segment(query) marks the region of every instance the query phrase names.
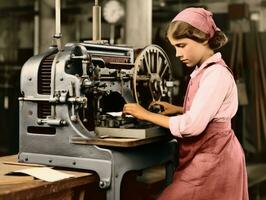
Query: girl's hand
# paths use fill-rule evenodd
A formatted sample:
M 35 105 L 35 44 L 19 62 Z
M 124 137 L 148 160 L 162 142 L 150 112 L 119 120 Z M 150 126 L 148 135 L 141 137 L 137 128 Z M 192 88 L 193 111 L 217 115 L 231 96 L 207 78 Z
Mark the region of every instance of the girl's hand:
M 164 112 L 163 110 L 160 114 L 167 115 L 177 114 L 181 114 L 185 111 L 183 111 L 183 107 L 179 106 L 176 106 L 166 102 L 162 101 L 155 101 L 151 103 L 149 107 L 153 106 L 154 105 L 159 105 L 163 107 L 164 108 Z
M 148 121 L 154 124 L 156 124 L 163 127 L 168 128 L 169 128 L 169 118 L 168 116 L 160 115 L 162 114 L 153 113 L 145 109 L 141 106 L 139 104 L 133 103 L 127 103 L 129 104 L 125 104 L 123 110 L 124 113 L 130 114 L 139 119 L 142 120 Z
M 138 104 L 134 103 L 128 103 L 124 105 L 123 112 L 127 114 L 129 114 L 141 120 L 146 120 L 148 115 L 149 115 L 150 112 L 148 111 Z

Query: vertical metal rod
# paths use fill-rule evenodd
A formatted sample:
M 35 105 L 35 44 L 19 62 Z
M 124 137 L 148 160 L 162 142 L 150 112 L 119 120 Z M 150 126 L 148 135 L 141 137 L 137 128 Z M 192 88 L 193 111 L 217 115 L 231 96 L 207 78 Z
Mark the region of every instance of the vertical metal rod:
M 4 95 L 4 109 L 8 110 L 9 108 L 9 98 L 7 94 L 5 97 Z
M 110 43 L 112 46 L 115 42 L 115 24 L 111 24 L 110 27 Z
M 56 40 L 57 46 L 60 51 L 61 49 L 61 36 L 62 38 L 61 31 L 61 0 L 55 0 L 55 33 L 54 37 Z
M 34 55 L 35 55 L 39 54 L 39 50 L 40 36 L 40 20 L 39 13 L 40 15 L 39 10 L 40 12 L 39 5 L 39 0 L 35 0 L 34 5 L 34 13 L 35 11 L 34 18 Z
M 8 70 L 8 66 L 6 65 L 4 65 L 4 79 L 5 77 L 4 86 L 4 95 L 5 93 L 4 100 L 4 109 L 7 110 L 9 109 L 9 97 L 8 92 L 9 86 L 8 79 L 9 75 Z
M 92 27 L 93 25 L 92 33 L 93 39 L 94 41 L 98 41 L 101 40 L 101 7 L 97 4 L 99 3 L 98 0 L 95 0 L 95 5 L 93 6 Z

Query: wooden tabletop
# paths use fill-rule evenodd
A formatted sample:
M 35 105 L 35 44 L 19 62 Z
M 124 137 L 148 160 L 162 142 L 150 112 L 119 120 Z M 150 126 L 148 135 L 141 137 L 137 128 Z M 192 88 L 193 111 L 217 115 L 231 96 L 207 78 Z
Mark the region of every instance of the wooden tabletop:
M 90 184 L 98 185 L 98 177 L 96 174 L 90 173 L 83 171 L 74 171 L 66 169 L 53 168 L 65 173 L 74 175 L 75 177 L 70 178 L 59 181 L 53 182 L 48 182 L 36 179 L 30 176 L 6 175 L 9 172 L 21 169 L 33 167 L 33 166 L 21 163 L 17 163 L 17 155 L 11 155 L 13 156 L 0 157 L 0 200 L 18 200 L 43 199 L 41 198 L 50 194 L 56 195 L 54 194 L 60 195 L 55 198 L 48 198 L 51 199 L 73 199 L 71 198 L 66 198 L 67 193 L 73 196 L 73 195 L 69 189 Z
M 165 136 L 160 136 L 147 138 L 143 139 L 129 138 L 121 138 L 115 137 L 117 138 L 112 137 L 96 138 L 97 139 L 90 138 L 88 139 L 79 137 L 75 137 L 71 138 L 71 143 L 89 145 L 96 145 L 110 147 L 122 147 L 124 148 L 142 146 L 140 145 L 150 144 L 156 142 L 162 142 L 171 140 L 173 138 L 169 135 L 163 135 Z

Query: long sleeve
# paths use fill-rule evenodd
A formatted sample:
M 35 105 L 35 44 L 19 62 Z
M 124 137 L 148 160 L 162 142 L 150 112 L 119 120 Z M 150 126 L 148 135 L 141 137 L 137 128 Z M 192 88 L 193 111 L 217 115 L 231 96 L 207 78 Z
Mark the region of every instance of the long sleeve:
M 237 110 L 237 91 L 235 83 L 233 78 L 229 71 L 224 67 L 218 64 L 215 64 L 204 71 L 200 81 L 199 87 L 196 93 L 190 108 L 190 110 L 179 116 L 170 117 L 169 122 L 169 127 L 172 134 L 178 137 L 185 137 L 197 135 L 203 132 L 203 131 L 211 120 L 215 119 L 218 121 L 222 121 L 230 119 L 234 116 Z

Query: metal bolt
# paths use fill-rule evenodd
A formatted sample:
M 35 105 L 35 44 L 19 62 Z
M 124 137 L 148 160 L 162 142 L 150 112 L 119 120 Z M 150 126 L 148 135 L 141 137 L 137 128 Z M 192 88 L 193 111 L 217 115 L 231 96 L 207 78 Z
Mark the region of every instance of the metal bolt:
M 42 123 L 43 125 L 43 120 L 39 119 L 37 120 L 37 124 L 41 125 Z
M 60 123 L 62 125 L 66 125 L 68 123 L 64 120 L 61 120 Z
M 71 121 L 76 122 L 77 120 L 77 116 L 75 115 L 73 115 L 70 117 Z
M 100 181 L 99 183 L 99 187 L 102 188 L 106 188 L 107 186 L 107 185 L 106 181 Z

